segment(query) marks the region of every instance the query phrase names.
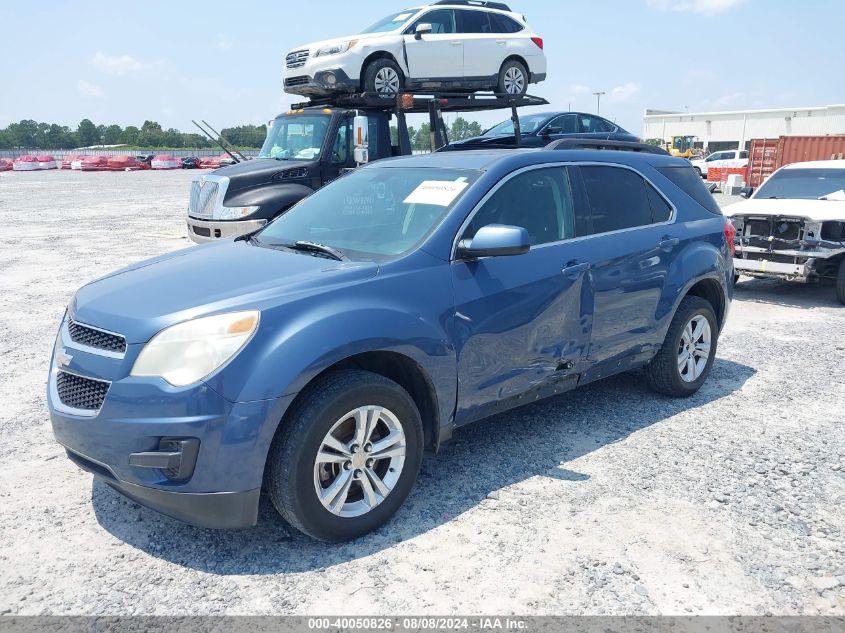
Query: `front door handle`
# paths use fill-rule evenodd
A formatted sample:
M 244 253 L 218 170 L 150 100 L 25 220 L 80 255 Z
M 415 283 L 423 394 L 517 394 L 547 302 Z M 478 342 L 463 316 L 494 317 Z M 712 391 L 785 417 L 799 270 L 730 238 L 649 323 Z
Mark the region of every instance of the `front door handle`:
M 453 41 L 450 43 L 454 46 L 460 46 L 464 43 L 460 41 Z
M 663 239 L 658 245 L 661 250 L 668 252 L 672 250 L 676 246 L 679 244 L 679 238 L 671 238 L 665 235 Z
M 583 272 L 589 269 L 590 264 L 585 262 L 582 263 L 570 262 L 567 266 L 563 268 L 561 272 L 565 276 L 572 278 L 575 278 Z

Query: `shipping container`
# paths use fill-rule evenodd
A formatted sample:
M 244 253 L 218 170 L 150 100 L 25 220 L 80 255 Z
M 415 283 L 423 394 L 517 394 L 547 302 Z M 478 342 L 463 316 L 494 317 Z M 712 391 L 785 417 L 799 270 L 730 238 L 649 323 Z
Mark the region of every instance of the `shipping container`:
M 754 139 L 751 144 L 751 149 L 749 153 L 749 186 L 756 188 L 770 175 L 778 168 L 793 163 L 820 160 L 845 159 L 845 135 L 829 135 L 827 136 L 782 136 L 777 139 Z

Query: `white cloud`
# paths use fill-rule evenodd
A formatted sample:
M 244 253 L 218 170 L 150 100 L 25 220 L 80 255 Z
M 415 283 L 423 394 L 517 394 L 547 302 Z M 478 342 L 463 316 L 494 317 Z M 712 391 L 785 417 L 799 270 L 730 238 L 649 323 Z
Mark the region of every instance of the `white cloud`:
M 586 94 L 592 90 L 588 86 L 577 84 L 569 84 L 569 91 L 571 95 Z
M 107 73 L 115 75 L 124 75 L 142 71 L 147 67 L 130 55 L 109 56 L 98 51 L 92 59 L 92 63 L 97 67 Z
M 614 102 L 624 102 L 629 100 L 639 92 L 641 88 L 640 84 L 633 82 L 628 82 L 623 85 L 615 87 L 609 92 L 609 99 Z
M 736 103 L 744 100 L 746 96 L 744 92 L 736 92 L 731 94 L 725 95 L 719 98 L 714 101 L 714 105 L 718 107 L 722 107 Z
M 234 44 L 232 40 L 227 36 L 223 34 L 219 34 L 217 40 L 217 47 L 222 50 L 226 51 L 232 49 Z
M 659 10 L 677 12 L 690 12 L 710 17 L 730 10 L 746 1 L 744 0 L 647 0 L 648 6 Z
M 97 98 L 103 96 L 103 91 L 99 86 L 92 84 L 86 81 L 80 79 L 77 83 L 77 89 L 79 93 L 85 96 Z

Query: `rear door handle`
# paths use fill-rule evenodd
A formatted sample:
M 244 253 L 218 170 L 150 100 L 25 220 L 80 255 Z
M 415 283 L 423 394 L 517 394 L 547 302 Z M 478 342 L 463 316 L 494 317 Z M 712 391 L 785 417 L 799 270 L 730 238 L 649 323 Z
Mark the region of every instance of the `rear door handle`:
M 583 272 L 589 269 L 590 264 L 585 262 L 581 263 L 571 262 L 565 267 L 561 271 L 563 275 L 571 278 L 575 278 Z
M 496 40 L 496 43 L 502 45 L 506 44 L 506 40 Z
M 454 46 L 460 46 L 464 43 L 460 41 L 453 41 L 450 43 Z
M 667 236 L 658 244 L 660 249 L 667 252 L 672 250 L 676 246 L 679 244 L 679 238 L 671 238 Z

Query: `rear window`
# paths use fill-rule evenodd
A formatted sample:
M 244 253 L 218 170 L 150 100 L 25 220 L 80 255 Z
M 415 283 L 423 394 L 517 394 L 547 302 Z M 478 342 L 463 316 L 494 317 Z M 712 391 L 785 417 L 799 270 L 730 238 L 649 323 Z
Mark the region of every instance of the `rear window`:
M 704 185 L 700 175 L 692 166 L 673 166 L 671 167 L 658 167 L 657 171 L 667 178 L 708 211 L 714 214 L 721 215 L 722 213 L 720 208 L 711 194 Z

